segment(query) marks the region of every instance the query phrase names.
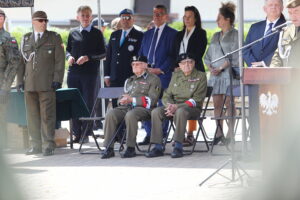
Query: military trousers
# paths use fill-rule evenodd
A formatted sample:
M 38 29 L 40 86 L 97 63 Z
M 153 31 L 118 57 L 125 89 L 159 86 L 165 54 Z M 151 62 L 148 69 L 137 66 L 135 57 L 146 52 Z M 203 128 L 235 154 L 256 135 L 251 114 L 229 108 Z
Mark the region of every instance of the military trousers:
M 175 130 L 173 138 L 175 142 L 183 143 L 184 137 L 186 130 L 187 120 L 195 119 L 196 118 L 200 115 L 201 111 L 201 109 L 197 108 L 192 108 L 187 106 L 183 106 L 178 108 L 175 113 L 173 120 L 175 126 Z M 163 134 L 162 125 L 164 120 L 167 120 L 172 118 L 165 115 L 165 108 L 164 106 L 156 108 L 152 111 L 151 116 L 151 121 L 152 125 L 151 130 L 151 137 L 150 142 L 156 144 L 162 144 L 163 140 Z
M 55 91 L 35 92 L 31 92 L 25 91 L 25 95 L 26 111 L 27 119 L 28 133 L 30 137 L 30 142 L 33 148 L 40 148 L 45 149 L 47 148 L 54 149 L 55 147 L 54 137 L 55 133 L 56 111 L 56 98 Z
M 151 116 L 151 110 L 141 107 L 136 107 L 132 109 L 129 107 L 124 106 L 120 106 L 108 112 L 105 118 L 104 131 L 105 140 L 104 141 L 104 146 L 107 147 L 119 125 L 121 124 L 123 120 L 125 120 L 126 130 L 126 143 L 127 147 L 135 147 L 136 143 L 136 139 L 138 127 L 138 122 L 140 121 L 149 120 Z M 113 143 L 112 145 L 109 147 L 113 147 Z
M 0 149 L 4 147 L 5 147 L 7 140 L 6 141 L 7 137 L 7 130 L 6 115 L 7 107 L 7 103 L 3 103 L 5 104 L 0 104 Z

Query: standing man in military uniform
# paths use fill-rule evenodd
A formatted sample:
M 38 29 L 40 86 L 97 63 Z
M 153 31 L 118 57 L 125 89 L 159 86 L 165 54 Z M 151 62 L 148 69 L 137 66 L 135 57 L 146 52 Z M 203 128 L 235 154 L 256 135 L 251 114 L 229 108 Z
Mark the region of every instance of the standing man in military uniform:
M 0 146 L 4 145 L 6 133 L 6 109 L 11 85 L 15 77 L 18 68 L 21 63 L 21 55 L 18 49 L 18 45 L 15 39 L 11 37 L 9 33 L 4 30 L 4 24 L 6 16 L 4 11 L 0 9 L 0 128 Z
M 126 132 L 127 136 L 126 141 L 127 148 L 125 152 L 122 156 L 124 158 L 128 158 L 136 156 L 135 150 L 137 130 L 138 128 L 138 121 L 145 120 L 149 120 L 151 115 L 151 110 L 156 106 L 160 93 L 161 89 L 161 85 L 160 80 L 157 76 L 147 71 L 147 58 L 143 56 L 137 57 L 134 56 L 132 60 L 132 70 L 135 75 L 131 76 L 128 80 L 127 78 L 124 88 L 125 93 L 118 100 L 118 104 L 119 106 L 110 111 L 106 116 L 104 128 L 104 132 L 105 138 L 104 144 L 107 148 L 107 151 L 102 155 L 102 159 L 113 157 L 114 153 L 113 144 L 109 147 L 108 144 L 111 140 L 120 123 L 125 119 L 126 128 Z
M 146 153 L 146 157 L 154 157 L 163 156 L 163 145 L 162 147 L 163 137 L 162 124 L 163 120 L 173 117 L 176 129 L 174 135 L 175 146 L 171 156 L 173 158 L 178 158 L 183 156 L 183 142 L 186 129 L 187 120 L 198 117 L 201 112 L 202 104 L 206 95 L 207 83 L 206 74 L 195 69 L 195 60 L 192 54 L 180 54 L 178 60 L 179 66 L 181 70 L 173 73 L 169 87 L 165 91 L 162 100 L 163 106 L 153 110 L 151 114 L 151 124 L 152 122 L 150 143 L 156 144 L 155 146 L 150 152 Z
M 21 50 L 25 63 L 18 73 L 18 88 L 24 88 L 27 117 L 27 122 L 29 135 L 32 148 L 28 150 L 26 154 L 29 155 L 41 153 L 45 156 L 53 155 L 55 147 L 54 136 L 55 132 L 56 112 L 56 100 L 55 91 L 60 88 L 63 80 L 65 65 L 65 57 L 62 40 L 59 34 L 47 30 L 47 24 L 48 20 L 45 11 L 36 11 L 32 16 L 33 32 L 25 34 L 22 39 Z
M 284 28 L 283 31 L 282 35 L 280 35 L 278 49 L 276 50 L 274 55 L 272 59 L 270 67 L 295 67 L 299 68 L 300 66 L 300 61 L 299 57 L 300 53 L 300 0 L 289 0 L 286 7 L 288 8 L 289 17 L 293 24 L 289 26 Z
M 120 24 L 123 29 L 113 32 L 110 38 L 108 46 L 105 67 L 105 82 L 108 87 L 122 87 L 126 79 L 133 75 L 130 59 L 135 55 L 137 55 L 140 48 L 142 39 L 143 37 L 143 33 L 137 30 L 133 27 L 134 21 L 133 14 L 132 10 L 128 9 L 124 9 L 119 13 L 120 19 Z M 113 100 L 113 107 L 117 107 L 117 100 Z

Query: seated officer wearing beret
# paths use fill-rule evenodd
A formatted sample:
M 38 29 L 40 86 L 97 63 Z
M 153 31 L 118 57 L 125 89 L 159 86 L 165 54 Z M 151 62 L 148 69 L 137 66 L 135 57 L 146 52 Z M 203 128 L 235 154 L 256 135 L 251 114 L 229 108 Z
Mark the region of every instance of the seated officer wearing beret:
M 300 0 L 289 0 L 287 3 L 286 7 L 288 8 L 289 17 L 293 24 L 284 28 L 283 29 L 282 37 L 279 38 L 278 47 L 278 49 L 276 50 L 272 59 L 270 67 L 294 67 L 299 68 L 300 66 L 300 61 L 299 57 L 300 49 Z
M 109 112 L 106 117 L 104 128 L 104 132 L 105 138 L 104 145 L 108 148 L 106 152 L 102 155 L 102 159 L 113 157 L 114 153 L 113 144 L 111 146 L 107 146 L 121 122 L 125 119 L 126 128 L 126 132 L 127 136 L 126 141 L 127 148 L 125 152 L 122 156 L 124 158 L 128 158 L 136 156 L 135 150 L 137 130 L 138 128 L 138 121 L 145 120 L 149 120 L 151 116 L 151 110 L 156 106 L 161 90 L 161 86 L 160 79 L 156 75 L 152 74 L 147 71 L 147 58 L 143 56 L 138 57 L 134 56 L 131 63 L 134 75 L 127 79 L 125 83 L 124 90 L 125 93 L 118 99 L 118 106 Z
M 156 145 L 150 152 L 146 153 L 146 157 L 154 157 L 163 156 L 163 148 L 162 144 L 163 140 L 162 125 L 162 120 L 173 117 L 176 129 L 174 135 L 175 146 L 171 156 L 173 158 L 178 158 L 183 156 L 183 142 L 186 129 L 187 120 L 198 117 L 201 111 L 203 101 L 206 95 L 207 83 L 206 74 L 195 69 L 195 60 L 193 56 L 188 54 L 180 54 L 178 60 L 179 66 L 181 70 L 173 73 L 170 83 L 162 98 L 163 106 L 155 109 L 151 112 L 151 120 L 152 124 L 151 131 L 151 137 L 150 142 Z

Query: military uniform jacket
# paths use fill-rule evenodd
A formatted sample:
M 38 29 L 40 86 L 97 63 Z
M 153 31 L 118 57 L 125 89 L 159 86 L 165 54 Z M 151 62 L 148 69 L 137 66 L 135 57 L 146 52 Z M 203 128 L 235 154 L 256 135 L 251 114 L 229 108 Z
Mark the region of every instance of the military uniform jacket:
M 300 56 L 299 58 L 300 52 L 300 32 L 297 31 L 297 27 L 294 26 L 296 25 L 291 25 L 287 27 L 284 30 L 281 41 L 281 45 L 278 45 L 278 47 L 272 59 L 272 61 L 270 67 L 300 67 Z M 288 57 L 286 58 L 281 58 L 280 55 L 280 51 L 281 51 L 283 55 L 290 47 L 290 52 Z
M 23 57 L 29 58 L 32 53 L 35 53 L 34 57 L 28 61 L 24 58 L 25 64 L 21 68 L 18 73 L 18 84 L 24 84 L 25 88 L 25 91 L 49 91 L 53 90 L 51 87 L 52 82 L 57 82 L 62 83 L 64 74 L 65 64 L 65 57 L 62 40 L 59 34 L 51 31 L 46 30 L 43 34 L 38 44 L 35 41 L 33 33 L 26 33 L 22 39 L 21 49 Z
M 159 77 L 154 74 L 147 72 L 145 72 L 142 76 L 138 77 L 134 75 L 127 79 L 124 86 L 124 90 L 126 94 L 130 95 L 133 99 L 132 106 L 135 107 L 143 107 L 149 109 L 156 107 L 161 91 L 161 83 Z M 122 98 L 120 96 L 119 100 Z
M 17 72 L 18 68 L 21 63 L 21 55 L 19 51 L 18 50 L 18 45 L 15 39 L 11 37 L 9 33 L 2 29 L 0 31 L 0 90 L 9 91 L 12 83 L 14 79 Z
M 197 70 L 194 68 L 191 74 L 187 76 L 185 76 L 183 72 L 180 70 L 176 72 L 173 72 L 172 78 L 168 88 L 165 91 L 162 99 L 163 103 L 165 107 L 168 103 L 172 104 L 176 104 L 180 107 L 185 106 L 199 108 L 200 108 L 201 110 L 203 101 L 206 95 L 207 83 L 206 74 Z
M 131 58 L 135 55 L 137 55 L 140 48 L 143 36 L 142 32 L 138 31 L 133 27 L 125 39 L 122 45 L 120 47 L 120 41 L 122 34 L 122 30 L 118 30 L 112 33 L 109 41 L 106 58 L 105 69 L 105 76 L 110 76 L 110 80 L 117 82 L 123 85 L 126 79 L 133 75 L 131 65 Z

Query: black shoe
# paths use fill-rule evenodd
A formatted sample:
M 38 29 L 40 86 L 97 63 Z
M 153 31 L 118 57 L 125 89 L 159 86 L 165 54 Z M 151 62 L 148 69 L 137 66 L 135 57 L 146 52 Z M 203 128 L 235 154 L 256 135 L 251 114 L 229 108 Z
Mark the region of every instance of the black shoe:
M 48 148 L 46 148 L 43 153 L 43 156 L 49 156 L 54 155 L 54 149 Z
M 183 150 L 178 148 L 174 148 L 173 152 L 171 153 L 171 157 L 174 158 L 178 158 L 183 157 Z
M 157 148 L 154 147 L 150 152 L 145 153 L 145 156 L 148 158 L 157 157 L 165 155 L 164 154 L 163 150 L 161 150 Z
M 149 145 L 150 143 L 150 136 L 146 136 L 143 141 L 138 143 L 138 145 Z
M 109 148 L 105 151 L 104 152 L 101 157 L 101 159 L 107 159 L 115 156 L 114 151 L 114 149 L 113 148 Z
M 24 154 L 29 155 L 39 154 L 43 152 L 42 151 L 40 148 L 31 148 Z
M 220 137 L 216 137 L 213 142 L 213 145 L 217 145 L 218 143 L 222 141 L 222 142 L 225 141 L 225 137 L 223 136 L 218 136 Z
M 128 147 L 125 152 L 125 153 L 120 156 L 123 158 L 131 158 L 136 156 L 135 148 L 133 147 Z
M 81 136 L 75 136 L 75 140 L 74 138 L 73 143 L 80 143 Z M 89 143 L 89 139 L 87 135 L 83 140 L 83 145 L 85 143 Z

